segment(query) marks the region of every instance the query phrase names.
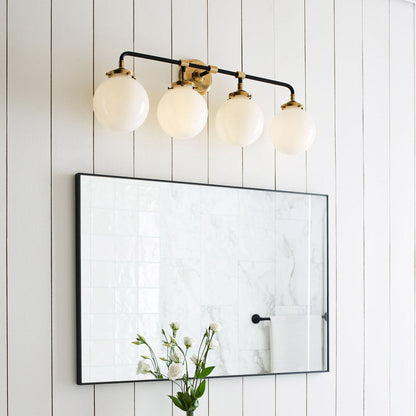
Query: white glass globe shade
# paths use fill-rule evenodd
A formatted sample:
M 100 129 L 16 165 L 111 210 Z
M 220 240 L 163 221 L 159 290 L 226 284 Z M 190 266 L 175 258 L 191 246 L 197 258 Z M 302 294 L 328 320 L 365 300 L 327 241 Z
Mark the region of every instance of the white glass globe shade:
M 130 76 L 123 74 L 115 74 L 100 84 L 95 93 L 93 101 L 93 107 L 95 115 L 99 122 L 105 127 L 111 130 L 126 132 L 130 132 L 134 130 L 142 124 L 146 118 L 149 110 L 149 101 L 148 96 L 143 86 Z
M 177 139 L 186 139 L 194 137 L 201 132 L 207 122 L 208 112 L 206 103 L 200 94 L 193 89 L 191 85 L 175 85 L 174 88 L 169 89 L 162 97 L 158 105 L 157 112 L 158 121 L 162 129 L 170 136 Z
M 311 146 L 315 139 L 316 135 L 316 128 L 313 119 L 304 111 L 298 107 L 292 106 L 280 111 L 273 119 L 270 128 L 269 133 L 271 141 L 279 152 L 287 154 L 297 154 L 305 151 Z
M 252 100 L 246 96 L 241 95 L 232 97 L 221 105 L 216 115 L 216 129 L 219 136 L 226 142 L 233 145 L 246 146 L 256 141 L 262 133 L 264 125 L 264 116 L 259 106 Z

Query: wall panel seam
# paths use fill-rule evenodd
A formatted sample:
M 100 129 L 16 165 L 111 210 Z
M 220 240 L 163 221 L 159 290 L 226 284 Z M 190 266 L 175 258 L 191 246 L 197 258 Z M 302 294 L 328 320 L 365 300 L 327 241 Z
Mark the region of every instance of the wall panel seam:
M 366 285 L 366 267 L 365 263 L 366 257 L 366 230 L 365 226 L 366 222 L 365 198 L 365 119 L 364 115 L 365 101 L 364 68 L 364 3 L 363 5 L 364 0 L 361 0 L 361 90 L 362 88 L 361 101 L 362 143 L 362 188 L 363 196 L 362 200 L 363 224 L 362 236 L 363 240 L 363 275 L 362 287 L 363 293 L 362 297 L 363 317 L 363 328 L 362 326 L 363 345 L 362 358 L 363 356 L 362 377 L 362 399 L 363 397 L 362 410 L 364 416 L 365 414 L 365 401 L 366 361 Z
M 416 258 L 415 254 L 414 255 L 413 262 L 413 310 L 414 314 L 413 316 L 414 342 L 413 346 L 414 350 L 413 359 L 414 359 L 413 366 L 413 414 L 415 414 L 416 410 L 416 396 L 415 392 L 416 386 L 416 362 L 415 358 L 416 338 L 416 297 L 415 293 L 416 287 L 415 280 Z M 415 103 L 416 97 L 416 91 L 415 72 L 416 68 L 415 47 L 415 3 L 412 6 L 413 11 L 412 15 L 413 33 L 412 45 L 413 61 L 413 131 L 413 135 L 414 141 L 416 136 L 416 122 L 415 111 L 416 107 Z M 415 196 L 416 174 L 416 146 L 413 144 L 413 169 L 414 173 L 413 178 L 413 199 L 412 203 L 413 207 L 414 228 L 413 243 L 413 254 L 415 253 L 416 245 L 416 217 Z
M 9 63 L 8 65 L 9 49 L 9 0 L 6 0 L 6 49 L 5 88 L 6 101 L 5 116 L 5 147 L 6 157 L 5 163 L 6 179 L 5 177 L 6 187 L 5 191 L 6 195 L 5 219 L 6 247 L 5 259 L 6 283 L 5 292 L 6 304 L 6 408 L 7 416 L 9 416 L 9 321 L 8 323 L 9 315 L 9 282 L 8 241 L 9 232 L 8 219 L 8 196 L 9 192 L 8 163 L 8 145 L 9 139 L 8 135 L 9 131 L 8 120 L 8 100 L 9 96 L 8 83 Z
M 336 76 L 336 4 L 336 0 L 332 0 L 333 10 L 333 52 L 334 56 L 333 61 L 333 73 L 334 85 L 333 98 L 334 106 L 333 110 L 334 128 L 334 176 L 335 186 L 333 202 L 334 206 L 335 248 L 334 258 L 335 266 L 335 283 L 335 315 L 334 319 L 335 323 L 335 366 L 335 377 L 334 381 L 335 385 L 335 415 L 338 415 L 338 374 L 337 370 L 338 366 L 338 281 L 337 283 L 338 275 L 338 255 L 337 232 L 338 228 L 337 191 L 337 126 L 336 111 L 337 107 L 336 84 L 337 77 Z
M 50 372 L 51 378 L 51 415 L 53 416 L 54 412 L 54 360 L 53 337 L 53 308 L 54 304 L 53 297 L 53 292 L 54 288 L 53 283 L 53 211 L 53 146 L 53 87 L 53 0 L 50 0 L 50 87 L 50 133 L 50 293 L 51 297 L 50 302 L 50 350 L 51 358 L 50 356 L 51 364 Z
M 388 0 L 388 24 L 389 26 L 388 31 L 389 35 L 388 50 L 389 59 L 388 72 L 388 77 L 389 83 L 388 87 L 389 111 L 389 129 L 388 152 L 388 199 L 389 203 L 388 212 L 388 226 L 389 254 L 389 282 L 388 286 L 389 298 L 389 347 L 388 368 L 389 378 L 388 382 L 389 388 L 389 397 L 388 401 L 389 405 L 388 414 L 391 415 L 391 253 L 392 249 L 391 244 L 391 0 Z

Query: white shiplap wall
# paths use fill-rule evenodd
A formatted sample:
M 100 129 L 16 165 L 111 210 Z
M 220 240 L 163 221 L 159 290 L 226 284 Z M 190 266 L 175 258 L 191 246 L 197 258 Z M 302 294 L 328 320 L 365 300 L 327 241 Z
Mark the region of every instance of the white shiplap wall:
M 330 197 L 330 373 L 212 380 L 198 412 L 199 416 L 336 416 L 408 416 L 415 414 L 415 146 L 415 6 L 402 0 L 120 0 L 58 1 L 0 0 L 0 415 L 17 416 L 29 415 L 84 416 L 181 415 L 164 396 L 172 391 L 170 382 L 85 386 L 75 385 L 75 313 L 74 172 L 89 172 L 328 193 Z M 128 49 L 178 58 L 198 58 L 220 66 L 285 80 L 295 85 L 297 96 L 317 122 L 318 139 L 308 154 L 290 158 L 275 153 L 265 134 L 257 143 L 243 150 L 226 145 L 217 138 L 213 117 L 196 140 L 172 143 L 156 125 L 155 106 L 176 73 L 166 65 L 135 60 L 137 79 L 145 85 L 152 103 L 149 118 L 134 135 L 110 134 L 94 122 L 91 107 L 92 90 L 105 79 L 105 71 L 116 66 L 119 52 Z M 262 107 L 268 122 L 288 92 L 247 81 L 246 87 Z M 219 75 L 207 99 L 211 116 L 235 86 L 235 80 Z

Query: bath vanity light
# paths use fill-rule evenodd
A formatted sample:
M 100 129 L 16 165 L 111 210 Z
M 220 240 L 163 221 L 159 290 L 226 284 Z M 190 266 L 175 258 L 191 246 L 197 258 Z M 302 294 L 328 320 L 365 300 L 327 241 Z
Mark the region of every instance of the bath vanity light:
M 120 55 L 118 68 L 107 72 L 108 79 L 98 86 L 94 96 L 93 105 L 96 118 L 106 128 L 117 131 L 131 132 L 139 127 L 146 119 L 149 109 L 149 100 L 146 91 L 129 70 L 124 67 L 124 57 L 129 56 L 180 66 L 179 77 L 162 97 L 157 108 L 157 117 L 160 125 L 167 135 L 176 139 L 189 139 L 201 132 L 207 122 L 208 112 L 206 103 L 202 96 L 208 92 L 212 83 L 212 74 L 222 74 L 235 77 L 238 81 L 237 90 L 229 94 L 228 100 L 221 105 L 217 112 L 215 122 L 218 135 L 225 141 L 232 145 L 245 146 L 255 142 L 262 134 L 264 126 L 264 117 L 260 108 L 249 93 L 243 89 L 243 80 L 247 79 L 287 88 L 290 92 L 290 100 L 281 106 L 282 110 L 273 119 L 269 128 L 270 139 L 278 151 L 287 154 L 296 154 L 307 150 L 312 144 L 317 133 L 313 119 L 303 109 L 303 105 L 296 101 L 294 88 L 288 83 L 252 75 L 239 71 L 232 71 L 205 64 L 198 60 L 179 60 L 127 51 Z

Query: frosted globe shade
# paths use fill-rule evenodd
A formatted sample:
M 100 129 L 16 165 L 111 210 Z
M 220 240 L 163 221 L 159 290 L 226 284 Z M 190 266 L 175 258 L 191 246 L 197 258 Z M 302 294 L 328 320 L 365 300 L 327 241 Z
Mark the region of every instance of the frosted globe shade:
M 99 122 L 105 127 L 111 130 L 126 132 L 131 132 L 140 126 L 146 118 L 149 110 L 149 101 L 148 96 L 143 86 L 129 75 L 123 74 L 115 74 L 100 84 L 95 93 L 93 100 L 93 107 L 95 115 Z
M 191 138 L 199 134 L 202 130 L 207 122 L 208 112 L 206 103 L 200 94 L 193 89 L 191 85 L 174 85 L 174 87 L 168 90 L 162 97 L 158 105 L 157 112 L 158 121 L 162 129 L 171 137 L 178 139 L 186 139 Z
M 306 151 L 314 142 L 316 135 L 316 128 L 313 119 L 304 111 L 298 107 L 292 106 L 286 108 L 278 113 L 272 120 L 269 132 L 271 141 L 279 152 L 287 154 L 296 154 Z
M 264 116 L 259 106 L 247 96 L 238 95 L 231 98 L 222 104 L 218 110 L 216 116 L 216 129 L 219 136 L 226 142 L 233 145 L 246 146 L 254 142 L 259 138 L 263 131 L 264 125 Z

